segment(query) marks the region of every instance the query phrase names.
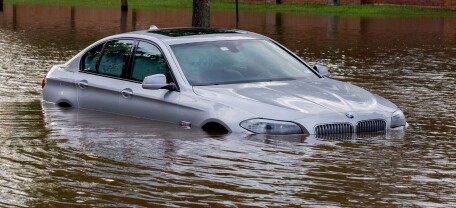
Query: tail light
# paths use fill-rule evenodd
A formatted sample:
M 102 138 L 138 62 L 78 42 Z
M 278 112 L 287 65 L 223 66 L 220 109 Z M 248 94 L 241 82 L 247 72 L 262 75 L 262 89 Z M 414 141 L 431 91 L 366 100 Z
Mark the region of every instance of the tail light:
M 44 86 L 45 88 L 46 82 L 46 75 L 42 80 L 41 85 L 43 90 Z

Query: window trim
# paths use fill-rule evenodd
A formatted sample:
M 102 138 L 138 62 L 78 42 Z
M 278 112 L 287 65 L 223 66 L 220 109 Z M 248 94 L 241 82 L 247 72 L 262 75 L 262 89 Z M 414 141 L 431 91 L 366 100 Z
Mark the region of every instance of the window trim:
M 85 59 L 90 51 L 100 46 L 102 46 L 101 49 L 100 57 L 102 57 L 104 53 L 105 44 L 110 41 L 106 41 L 96 45 L 85 51 L 85 52 L 81 57 L 79 65 L 79 72 L 82 72 L 92 74 L 98 74 L 98 67 L 101 60 L 101 58 L 98 59 L 95 65 L 95 71 L 97 72 L 86 71 L 84 70 L 85 64 Z
M 102 58 L 105 52 L 105 50 L 107 43 L 114 41 L 121 40 L 132 40 L 133 42 L 132 46 L 128 54 L 128 57 L 126 62 L 125 71 L 126 71 L 130 70 L 128 69 L 132 53 L 132 51 L 135 47 L 137 42 L 137 40 L 133 38 L 114 38 L 112 39 L 106 40 L 103 42 L 92 47 L 85 51 L 85 52 L 81 57 L 81 59 L 79 63 L 79 72 L 89 74 L 105 77 L 121 80 L 127 80 L 125 76 L 124 75 L 124 70 L 122 70 L 122 73 L 120 77 L 113 76 L 99 73 L 98 69 Z M 96 68 L 96 72 L 84 71 L 84 63 L 83 63 L 87 53 L 100 45 L 103 45 L 101 54 L 99 60 L 97 60 Z
M 107 41 L 103 43 L 101 53 L 99 59 L 98 58 L 95 68 L 96 66 L 95 70 L 97 74 L 100 74 L 98 69 L 101 62 L 101 58 L 102 59 L 105 52 L 105 50 L 106 46 L 109 41 Z
M 134 80 L 131 78 L 133 70 L 134 58 L 134 54 L 136 51 L 137 47 L 141 41 L 142 42 L 148 43 L 156 47 L 160 52 L 163 56 L 170 73 L 172 81 L 172 83 L 174 83 L 176 85 L 177 89 L 176 91 L 180 91 L 180 89 L 179 85 L 167 58 L 161 47 L 159 45 L 152 41 L 150 40 L 137 38 L 137 43 L 135 46 L 134 50 L 130 56 L 131 56 L 131 64 L 129 65 L 128 72 L 129 77 L 127 77 L 128 80 L 135 83 L 142 84 L 142 81 L 138 81 Z
M 131 74 L 132 74 L 134 58 L 133 56 L 136 51 L 139 42 L 145 42 L 150 44 L 156 47 L 160 52 L 163 56 L 170 73 L 172 81 L 176 86 L 178 88 L 174 91 L 180 92 L 180 88 L 171 66 L 165 54 L 160 46 L 153 41 L 148 39 L 123 37 L 124 38 L 115 38 L 104 41 L 86 50 L 82 56 L 79 62 L 79 72 L 99 76 L 109 78 L 136 83 L 138 84 L 142 84 L 142 81 L 138 81 L 131 79 Z M 117 77 L 98 73 L 99 62 L 101 62 L 101 58 L 104 54 L 106 45 L 107 43 L 113 41 L 118 40 L 133 40 L 134 42 L 132 47 L 129 53 L 125 69 L 125 74 L 123 71 L 121 77 Z M 97 60 L 96 72 L 83 71 L 83 61 L 87 53 L 91 50 L 101 45 L 103 45 L 101 55 L 99 60 Z
M 159 51 L 165 60 L 165 63 L 169 71 L 171 72 L 171 69 L 169 65 L 163 52 L 158 45 L 147 41 L 138 40 L 134 51 L 132 52 L 131 61 L 131 65 L 128 71 L 129 72 L 127 78 L 133 80 L 131 81 L 142 83 L 142 81 L 139 81 L 135 80 L 132 78 L 135 61 L 135 54 L 137 50 L 139 45 L 141 42 L 152 45 L 153 46 Z M 175 78 L 172 76 L 171 75 L 172 79 L 171 82 L 175 83 Z
M 135 47 L 137 42 L 137 40 L 133 39 L 120 38 L 116 39 L 112 39 L 105 42 L 104 41 L 102 52 L 100 58 L 97 62 L 96 68 L 97 74 L 105 77 L 120 78 L 122 78 L 127 79 L 125 75 L 127 73 L 129 65 L 131 59 L 132 51 Z M 123 40 L 130 40 L 133 42 L 131 47 L 128 53 L 127 58 L 125 62 L 125 64 L 123 68 L 120 76 L 118 77 L 112 75 L 102 74 L 99 71 L 99 67 L 102 59 L 105 54 L 108 43 L 115 41 L 121 41 Z

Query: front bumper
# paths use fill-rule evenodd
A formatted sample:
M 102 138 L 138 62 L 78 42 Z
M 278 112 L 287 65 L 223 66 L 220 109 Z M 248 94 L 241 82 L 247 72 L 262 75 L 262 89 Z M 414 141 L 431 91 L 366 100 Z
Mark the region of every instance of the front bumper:
M 381 121 L 385 123 L 385 130 L 389 130 L 391 125 L 391 112 L 350 112 L 348 113 L 336 113 L 321 115 L 299 119 L 294 121 L 303 127 L 309 134 L 313 135 L 322 132 L 316 127 L 323 125 L 328 125 L 333 126 L 337 130 L 342 125 L 345 129 L 348 124 L 352 128 L 351 132 L 343 132 L 345 133 L 349 133 L 371 131 L 377 131 L 378 128 L 367 129 L 365 128 L 361 129 L 361 126 L 357 126 L 362 123 L 372 123 L 369 121 Z M 377 125 L 376 122 L 371 122 L 373 123 Z M 335 130 L 334 133 L 338 133 Z

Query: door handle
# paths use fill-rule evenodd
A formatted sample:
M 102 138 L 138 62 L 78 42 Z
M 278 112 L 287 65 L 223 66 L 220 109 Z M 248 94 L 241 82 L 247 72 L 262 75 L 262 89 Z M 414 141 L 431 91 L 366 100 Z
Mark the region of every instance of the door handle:
M 84 89 L 88 87 L 89 85 L 87 80 L 81 80 L 78 84 L 78 86 L 82 89 Z
M 129 88 L 127 88 L 123 90 L 122 89 L 121 93 L 123 97 L 128 98 L 133 96 L 133 91 Z

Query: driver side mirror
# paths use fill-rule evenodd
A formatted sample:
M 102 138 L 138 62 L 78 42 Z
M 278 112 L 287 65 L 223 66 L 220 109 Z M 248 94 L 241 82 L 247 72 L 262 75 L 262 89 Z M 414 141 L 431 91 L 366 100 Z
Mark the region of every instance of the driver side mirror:
M 315 65 L 313 68 L 323 77 L 328 77 L 328 79 L 330 75 L 328 67 L 321 65 Z
M 161 74 L 154 74 L 156 75 L 151 75 L 144 78 L 142 85 L 143 90 L 144 89 L 148 89 L 155 90 L 161 89 L 176 90 L 177 88 L 177 86 L 173 83 L 167 84 L 166 77 L 165 75 Z

